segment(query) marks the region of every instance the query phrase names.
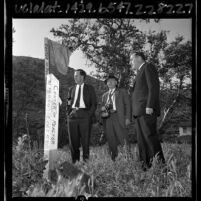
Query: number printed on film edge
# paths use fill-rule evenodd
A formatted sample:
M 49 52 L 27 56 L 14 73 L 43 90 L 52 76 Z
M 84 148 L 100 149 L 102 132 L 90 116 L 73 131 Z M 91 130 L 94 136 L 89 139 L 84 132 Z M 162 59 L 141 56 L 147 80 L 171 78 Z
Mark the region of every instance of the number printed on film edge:
M 37 14 L 49 14 L 53 13 L 60 14 L 91 14 L 95 13 L 100 14 L 111 14 L 116 13 L 128 15 L 140 16 L 147 15 L 151 16 L 164 14 L 168 16 L 177 14 L 178 15 L 188 15 L 192 14 L 194 6 L 193 3 L 179 3 L 175 2 L 174 4 L 170 4 L 161 2 L 162 3 L 148 4 L 144 4 L 142 3 L 138 4 L 133 1 L 109 2 L 108 3 L 102 2 L 97 3 L 87 2 L 85 3 L 83 0 L 70 3 L 66 2 L 62 2 L 62 4 L 58 4 L 62 1 L 58 0 L 53 3 L 49 4 L 43 1 L 40 3 L 29 2 L 21 5 L 16 3 L 14 7 L 16 14 L 20 13 Z

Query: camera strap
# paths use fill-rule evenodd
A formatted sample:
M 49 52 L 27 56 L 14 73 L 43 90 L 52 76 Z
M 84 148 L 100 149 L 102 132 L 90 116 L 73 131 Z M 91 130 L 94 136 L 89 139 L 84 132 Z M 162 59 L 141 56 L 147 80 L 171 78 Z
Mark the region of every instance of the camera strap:
M 112 97 L 116 90 L 116 87 L 115 89 L 112 93 L 110 90 L 109 95 L 107 101 L 108 104 L 112 104 L 113 105 Z

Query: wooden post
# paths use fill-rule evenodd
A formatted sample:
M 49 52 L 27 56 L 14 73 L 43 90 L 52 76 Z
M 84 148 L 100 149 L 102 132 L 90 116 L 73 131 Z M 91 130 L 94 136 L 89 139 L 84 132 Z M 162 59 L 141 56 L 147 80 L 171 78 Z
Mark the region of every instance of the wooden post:
M 44 44 L 45 50 L 44 48 L 45 52 L 45 85 L 46 83 L 46 78 L 48 73 L 49 75 L 49 49 L 48 42 L 48 38 L 45 38 L 44 40 Z
M 48 181 L 48 173 L 49 169 L 53 169 L 54 167 L 55 162 L 56 158 L 54 154 L 57 149 L 58 139 L 58 127 L 59 107 L 59 82 L 53 74 L 49 74 L 50 57 L 49 50 L 48 38 L 44 38 L 45 64 L 45 86 L 46 92 L 45 97 L 46 101 L 45 116 L 45 122 L 44 143 L 44 159 L 49 161 L 48 162 L 44 171 L 44 175 L 43 175 Z
M 48 38 L 44 38 L 44 49 L 45 63 L 44 61 L 45 69 L 45 97 L 46 103 L 45 110 L 47 110 L 47 91 L 48 87 L 47 86 L 47 76 L 49 73 L 49 53 L 48 42 Z M 45 150 L 48 148 L 49 134 L 48 137 L 45 133 L 47 132 L 47 127 L 45 132 L 44 130 L 44 160 L 48 160 L 49 162 L 49 152 Z M 44 169 L 43 177 L 48 178 L 48 174 L 49 164 L 47 164 L 46 167 L 45 171 Z M 46 115 L 45 116 L 45 126 L 46 128 L 49 122 L 47 122 Z
M 45 109 L 45 122 L 44 143 L 44 159 L 49 161 L 48 162 L 43 175 L 48 181 L 48 175 L 49 169 L 54 169 L 55 167 L 56 161 L 58 156 L 56 155 L 58 146 L 58 134 L 59 114 L 59 104 L 63 103 L 59 97 L 59 81 L 54 75 L 50 73 L 49 69 L 50 65 L 50 58 L 49 43 L 49 39 L 45 37 L 44 41 L 45 51 L 45 87 L 46 91 L 45 98 L 46 102 Z

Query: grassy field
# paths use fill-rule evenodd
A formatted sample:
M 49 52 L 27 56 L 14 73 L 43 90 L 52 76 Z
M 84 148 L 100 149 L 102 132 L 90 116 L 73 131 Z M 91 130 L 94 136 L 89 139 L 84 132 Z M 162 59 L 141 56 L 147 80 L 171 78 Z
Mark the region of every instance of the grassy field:
M 160 165 L 154 162 L 152 168 L 145 172 L 141 170 L 139 162 L 137 160 L 135 152 L 135 145 L 132 145 L 131 150 L 132 154 L 128 156 L 124 148 L 119 148 L 119 154 L 115 162 L 112 161 L 107 151 L 108 147 L 106 145 L 99 147 L 91 147 L 90 154 L 90 159 L 86 164 L 81 161 L 76 163 L 76 166 L 80 168 L 92 176 L 95 184 L 90 190 L 90 193 L 86 194 L 83 190 L 83 188 L 75 189 L 76 181 L 70 183 L 66 181 L 62 184 L 51 185 L 51 187 L 45 193 L 44 185 L 36 183 L 30 187 L 26 195 L 32 197 L 56 197 L 77 196 L 80 194 L 84 194 L 85 196 L 102 197 L 176 197 L 191 197 L 191 187 L 192 183 L 191 179 L 191 145 L 187 144 L 175 144 L 161 143 L 168 168 L 168 172 L 164 172 Z M 57 161 L 57 166 L 65 161 L 70 161 L 70 152 L 67 146 L 62 149 L 57 151 L 58 160 Z

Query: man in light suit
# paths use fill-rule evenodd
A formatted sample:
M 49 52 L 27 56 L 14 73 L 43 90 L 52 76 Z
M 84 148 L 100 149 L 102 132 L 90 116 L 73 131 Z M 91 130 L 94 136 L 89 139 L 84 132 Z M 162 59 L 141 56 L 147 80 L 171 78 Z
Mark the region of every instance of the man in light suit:
M 133 91 L 131 94 L 132 114 L 135 120 L 136 129 L 137 133 L 137 137 L 139 152 L 139 157 L 142 162 L 142 167 L 145 171 L 147 167 L 151 167 L 153 157 L 157 154 L 159 160 L 165 163 L 165 161 L 160 143 L 158 136 L 157 129 L 157 118 L 160 114 L 160 108 L 159 93 L 160 87 L 158 74 L 156 68 L 152 65 L 145 62 L 145 55 L 141 52 L 136 52 L 131 54 L 130 61 L 133 68 L 137 71 L 137 75 L 134 82 Z
M 122 146 L 126 145 L 127 149 L 129 144 L 128 139 L 128 134 L 127 127 L 130 123 L 130 110 L 131 112 L 130 102 L 128 94 L 125 89 L 121 89 L 117 88 L 118 80 L 114 75 L 110 74 L 105 81 L 109 89 L 106 93 L 103 94 L 102 99 L 101 115 L 103 120 L 103 126 L 106 138 L 109 146 L 109 150 L 112 160 L 114 161 L 118 154 L 118 147 L 119 143 Z
M 67 119 L 69 139 L 72 161 L 74 163 L 80 160 L 80 143 L 81 143 L 83 150 L 83 161 L 85 161 L 90 158 L 89 157 L 89 146 L 91 127 L 95 117 L 95 111 L 97 107 L 97 103 L 95 90 L 94 89 L 91 85 L 84 83 L 85 82 L 86 72 L 81 69 L 77 69 L 74 74 L 74 78 L 76 85 L 70 88 L 68 93 L 67 100 Z

